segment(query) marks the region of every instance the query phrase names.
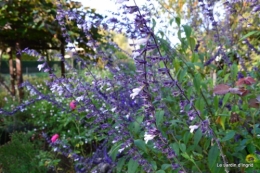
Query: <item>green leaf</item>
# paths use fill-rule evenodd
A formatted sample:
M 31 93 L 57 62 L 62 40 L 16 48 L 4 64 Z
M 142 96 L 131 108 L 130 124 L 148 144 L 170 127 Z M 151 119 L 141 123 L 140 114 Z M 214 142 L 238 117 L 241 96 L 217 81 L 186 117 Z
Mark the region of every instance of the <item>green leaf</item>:
M 193 70 L 195 69 L 195 63 L 190 62 L 186 62 L 186 65 L 189 67 Z
M 191 62 L 196 63 L 194 62 L 198 62 L 199 57 L 198 53 L 193 53 L 192 56 Z M 193 48 L 193 50 L 194 50 L 194 49 Z
M 184 134 L 183 139 L 184 143 L 187 144 L 191 136 L 191 133 L 188 131 Z
M 216 144 L 210 148 L 208 156 L 208 165 L 210 170 L 215 169 L 216 165 L 219 155 L 219 150 Z
M 260 32 L 258 31 L 252 31 L 248 33 L 242 37 L 239 41 L 241 41 L 250 36 L 255 34 L 256 33 Z
M 180 17 L 175 17 L 175 21 L 178 26 L 180 27 L 181 20 Z
M 112 158 L 114 161 L 116 158 L 117 153 L 118 155 L 118 150 L 120 149 L 121 145 L 121 143 L 117 144 L 115 144 L 111 149 L 109 152 L 109 154 Z
M 231 139 L 235 136 L 236 132 L 232 130 L 233 131 L 229 131 L 221 141 L 223 141 L 221 142 L 227 141 Z
M 129 127 L 130 127 L 130 130 L 135 134 L 139 134 L 141 129 L 141 126 L 140 125 L 143 119 L 143 116 L 138 116 L 135 122 L 132 122 Z
M 146 153 L 147 153 L 147 150 L 146 145 L 144 141 L 140 139 L 136 139 L 138 140 L 134 140 L 134 144 L 140 149 Z
M 202 137 L 202 133 L 200 129 L 196 130 L 196 131 L 194 135 L 194 145 L 197 146 Z
M 177 156 L 178 154 L 179 156 L 179 147 L 178 143 L 173 143 L 171 144 L 170 145 L 172 149 L 173 149 Z
M 171 26 L 174 20 L 172 17 L 169 22 L 170 24 Z
M 230 93 L 226 93 L 228 94 L 225 94 L 224 99 L 223 97 L 222 108 L 227 104 L 225 103 L 227 103 L 229 98 L 231 94 Z
M 256 149 L 256 147 L 252 144 L 251 143 L 247 145 L 247 149 L 249 153 L 255 153 Z
M 196 152 L 192 152 L 195 157 L 199 159 L 203 159 L 204 156 L 201 154 Z
M 184 31 L 187 39 L 189 40 L 192 32 L 192 28 L 191 27 L 187 25 L 183 25 Z
M 219 100 L 217 96 L 214 96 L 214 109 L 216 109 L 217 110 L 219 106 Z
M 151 161 L 151 164 L 154 171 L 158 170 L 157 169 L 157 165 L 155 161 Z
M 128 162 L 128 169 L 127 173 L 135 173 L 136 172 L 139 165 L 138 166 L 138 162 L 132 159 Z
M 179 71 L 180 67 L 180 63 L 178 59 L 174 59 L 173 62 L 174 67 L 176 72 Z
M 155 115 L 156 117 L 156 124 L 159 128 L 160 127 L 163 121 L 164 117 L 164 111 L 162 110 L 158 110 L 160 111 L 157 111 Z
M 191 51 L 194 51 L 196 45 L 196 41 L 195 38 L 192 37 L 191 36 L 188 40 L 190 48 L 191 48 Z
M 193 80 L 193 84 L 194 84 L 196 90 L 199 91 L 200 89 L 200 84 L 201 78 L 199 74 L 196 74 Z
M 225 130 L 225 122 L 227 117 L 225 116 L 218 116 L 218 118 L 216 120 L 216 124 L 222 125 L 220 126 L 224 129 L 222 130 Z
M 232 67 L 231 65 L 231 76 L 233 80 L 236 80 L 238 72 L 238 67 L 236 63 L 233 63 Z
M 178 80 L 180 83 L 184 80 L 184 76 L 185 77 L 187 73 L 187 69 L 185 68 L 181 70 L 180 71 L 178 75 Z
M 190 156 L 185 152 L 185 153 L 180 154 L 186 159 L 191 160 Z
M 201 98 L 200 98 L 196 100 L 195 103 L 195 107 L 201 111 L 202 113 L 205 109 L 205 103 L 203 99 Z
M 45 26 L 44 22 L 40 22 L 42 23 L 36 28 L 40 30 L 41 29 Z
M 165 169 L 171 168 L 171 164 L 163 164 L 161 167 L 162 170 L 167 170 Z
M 163 170 L 160 170 L 156 171 L 156 173 L 165 173 L 165 171 Z
M 207 150 L 210 146 L 211 142 L 211 140 L 206 140 L 203 144 L 203 149 Z
M 159 31 L 160 34 L 163 39 L 164 36 L 165 35 L 163 31 Z
M 123 158 L 119 159 L 119 161 L 117 163 L 117 164 L 116 168 L 117 172 L 121 172 L 122 169 L 126 159 L 124 158 Z
M 152 20 L 153 24 L 152 29 L 153 31 L 156 25 L 156 22 L 154 18 Z
M 179 40 L 182 42 L 181 34 L 181 30 L 179 30 L 177 34 Z
M 180 142 L 179 147 L 182 152 L 186 152 L 186 145 L 182 143 L 181 144 Z

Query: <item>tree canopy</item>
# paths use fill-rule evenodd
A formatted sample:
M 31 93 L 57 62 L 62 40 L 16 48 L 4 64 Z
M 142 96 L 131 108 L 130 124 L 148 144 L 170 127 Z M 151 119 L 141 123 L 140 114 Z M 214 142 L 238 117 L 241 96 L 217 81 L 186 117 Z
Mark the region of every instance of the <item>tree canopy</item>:
M 96 14 L 94 10 L 87 8 L 83 11 L 82 5 L 80 2 L 68 1 L 62 1 L 60 6 L 56 1 L 48 0 L 21 0 L 17 1 L 9 0 L 4 0 L 0 2 L 0 29 L 3 29 L 0 33 L 0 42 L 12 47 L 15 46 L 15 42 L 19 42 L 22 48 L 29 47 L 32 49 L 57 49 L 60 47 L 61 43 L 66 41 L 64 37 L 69 36 L 71 41 L 86 42 L 88 41 L 82 29 L 77 24 L 75 19 L 70 19 L 66 17 L 66 15 L 63 16 L 64 26 L 60 26 L 58 21 L 55 17 L 60 13 L 58 8 L 62 8 L 64 10 L 74 12 L 77 16 L 78 14 L 83 21 L 89 13 L 92 18 L 97 17 L 103 17 L 97 14 Z M 92 36 L 97 39 L 99 38 L 98 33 L 98 29 L 92 26 L 89 31 Z M 62 32 L 62 27 L 66 28 L 70 28 L 70 32 L 66 35 Z M 87 47 L 86 44 L 80 46 Z

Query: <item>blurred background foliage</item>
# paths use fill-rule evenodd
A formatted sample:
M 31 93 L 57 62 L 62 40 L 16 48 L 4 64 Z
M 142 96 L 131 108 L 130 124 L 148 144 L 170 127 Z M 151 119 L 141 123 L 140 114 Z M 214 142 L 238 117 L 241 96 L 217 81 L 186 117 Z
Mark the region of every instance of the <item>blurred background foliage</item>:
M 213 7 L 214 18 L 217 22 L 217 27 L 212 26 L 210 20 L 207 16 L 208 11 L 202 11 L 203 7 L 200 2 L 204 2 L 199 0 L 157 0 L 157 1 L 161 8 L 156 9 L 160 15 L 166 16 L 166 23 L 172 24 L 174 19 L 173 16 L 177 16 L 181 18 L 181 25 L 186 24 L 191 26 L 197 38 L 197 44 L 199 41 L 201 52 L 208 52 L 204 55 L 206 59 L 213 55 L 220 44 L 222 45 L 225 50 L 235 53 L 235 58 L 241 57 L 245 62 L 245 63 L 249 69 L 252 65 L 257 66 L 260 59 L 260 50 L 259 46 L 260 40 L 260 24 L 259 13 L 253 11 L 257 8 L 253 5 L 254 1 L 230 1 L 230 4 L 225 0 L 215 1 L 211 1 Z M 216 28 L 219 31 L 220 43 L 215 41 Z M 173 34 L 180 28 L 176 25 L 172 25 L 174 31 Z M 163 28 L 160 31 L 167 33 Z

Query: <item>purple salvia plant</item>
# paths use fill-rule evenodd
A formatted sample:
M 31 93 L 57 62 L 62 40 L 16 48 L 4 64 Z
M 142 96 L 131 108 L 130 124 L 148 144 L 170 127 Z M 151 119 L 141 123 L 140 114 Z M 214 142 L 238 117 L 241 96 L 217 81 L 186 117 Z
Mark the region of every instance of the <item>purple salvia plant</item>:
M 136 70 L 132 75 L 127 73 L 127 66 L 118 66 L 112 63 L 105 66 L 112 76 L 104 78 L 95 75 L 88 64 L 90 61 L 83 60 L 80 56 L 75 53 L 76 62 L 81 62 L 82 68 L 85 72 L 84 76 L 79 76 L 76 69 L 70 66 L 64 59 L 63 55 L 58 55 L 65 64 L 68 73 L 65 78 L 60 78 L 53 73 L 50 73 L 51 81 L 47 81 L 46 84 L 51 94 L 43 94 L 28 82 L 23 83 L 23 87 L 27 88 L 33 100 L 26 101 L 12 111 L 6 111 L 0 107 L 0 113 L 7 115 L 11 115 L 38 101 L 45 100 L 51 103 L 65 113 L 70 115 L 79 126 L 95 132 L 91 133 L 101 138 L 99 147 L 95 152 L 91 153 L 87 156 L 80 155 L 73 150 L 71 145 L 60 140 L 54 143 L 49 143 L 55 152 L 59 152 L 73 160 L 76 172 L 85 172 L 94 169 L 96 165 L 102 163 L 111 165 L 111 169 L 115 169 L 116 162 L 123 158 L 136 160 L 142 167 L 145 172 L 153 172 L 152 165 L 148 156 L 142 153 L 136 145 L 136 139 L 143 138 L 147 146 L 152 146 L 157 152 L 164 156 L 168 163 L 170 163 L 173 169 L 177 169 L 181 172 L 190 172 L 180 161 L 178 156 L 170 145 L 173 142 L 177 143 L 179 142 L 175 135 L 179 132 L 175 132 L 170 128 L 171 124 L 170 121 L 177 119 L 179 115 L 183 116 L 186 120 L 185 124 L 189 126 L 191 134 L 197 130 L 201 130 L 202 134 L 213 139 L 216 143 L 220 152 L 223 162 L 227 163 L 219 140 L 211 127 L 210 119 L 198 110 L 195 105 L 195 97 L 201 94 L 206 104 L 208 103 L 203 92 L 199 93 L 189 94 L 188 90 L 194 84 L 179 82 L 173 73 L 171 61 L 172 56 L 167 52 L 162 52 L 159 45 L 158 39 L 150 26 L 150 13 L 148 8 L 142 8 L 136 5 L 135 0 L 132 6 L 124 5 L 127 1 L 116 1 L 122 5 L 122 13 L 131 17 L 122 18 L 115 16 L 107 20 L 95 19 L 94 22 L 86 21 L 77 14 L 72 11 L 65 11 L 60 4 L 57 19 L 61 27 L 62 33 L 66 42 L 71 42 L 64 20 L 68 18 L 77 22 L 88 37 L 89 41 L 86 45 L 93 48 L 95 54 L 87 53 L 84 55 L 96 60 L 98 56 L 105 60 L 109 60 L 114 53 L 113 50 L 104 50 L 100 44 L 90 35 L 89 30 L 92 26 L 102 28 L 107 31 L 111 30 L 119 32 L 125 31 L 128 38 L 133 39 L 133 43 L 131 44 L 134 48 L 132 55 L 133 60 L 136 66 Z M 215 1 L 207 1 L 199 0 L 199 5 L 208 20 L 210 21 L 212 29 L 216 34 L 214 37 L 218 47 L 214 55 L 204 62 L 205 67 L 209 65 L 215 60 L 217 56 L 221 55 L 225 63 L 230 67 L 231 61 L 221 41 L 221 24 L 215 20 L 214 15 L 213 8 Z M 172 96 L 179 104 L 173 112 L 164 100 L 168 95 Z M 117 146 L 118 154 L 114 160 L 110 157 L 108 152 L 113 146 Z M 53 72 L 46 61 L 39 66 L 39 69 L 45 72 Z M 238 2 L 232 1 L 223 3 L 230 14 L 236 12 L 232 10 L 232 5 Z M 45 58 L 32 50 L 26 49 L 23 52 L 33 55 L 39 56 L 41 61 Z M 77 105 L 75 111 L 70 110 L 67 103 L 74 100 Z M 142 131 L 139 135 L 132 132 L 132 126 L 136 127 L 136 123 Z M 177 58 L 186 63 L 186 60 L 179 52 L 173 51 Z M 163 122 L 159 122 L 159 114 L 163 109 Z M 199 53 L 199 43 L 193 51 Z M 248 40 L 247 45 L 257 53 Z M 108 42 L 109 45 L 117 48 L 114 43 Z M 50 138 L 45 134 L 44 136 L 48 142 Z M 258 12 L 258 8 L 253 8 L 254 13 Z M 243 62 L 238 52 L 237 57 Z M 209 114 L 214 115 L 209 107 Z M 241 79 L 241 73 L 237 76 Z M 189 77 L 194 77 L 193 73 Z M 172 130 L 162 130 L 165 128 Z M 224 171 L 228 172 L 227 167 Z M 230 40 L 230 46 L 233 40 Z

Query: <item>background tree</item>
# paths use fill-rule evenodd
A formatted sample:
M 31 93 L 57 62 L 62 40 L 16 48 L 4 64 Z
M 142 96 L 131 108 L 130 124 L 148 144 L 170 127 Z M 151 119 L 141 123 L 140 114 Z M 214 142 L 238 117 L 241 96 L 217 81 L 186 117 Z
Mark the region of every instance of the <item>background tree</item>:
M 8 27 L 8 29 L 2 30 L 0 33 L 0 43 L 7 47 L 11 47 L 12 49 L 10 53 L 9 63 L 10 69 L 12 94 L 15 95 L 14 82 L 15 78 L 18 79 L 17 83 L 18 87 L 23 81 L 22 76 L 21 57 L 23 48 L 35 49 L 41 52 L 47 49 L 51 49 L 60 50 L 63 57 L 64 57 L 66 45 L 70 42 L 78 42 L 79 46 L 84 48 L 87 51 L 93 53 L 93 50 L 86 45 L 91 35 L 91 39 L 98 39 L 101 37 L 98 32 L 98 28 L 93 25 L 84 28 L 86 17 L 93 20 L 97 17 L 102 19 L 102 16 L 96 14 L 94 10 L 87 8 L 83 8 L 81 3 L 72 1 L 62 1 L 58 7 L 58 1 L 46 0 L 21 0 L 19 1 L 5 0 L 0 2 L 0 28 Z M 15 76 L 12 62 L 13 51 L 16 51 L 16 74 Z M 60 10 L 61 8 L 68 13 L 72 12 L 76 15 L 74 18 L 70 18 L 65 14 L 62 15 Z M 61 74 L 65 77 L 64 61 L 61 61 Z M 71 32 L 64 33 L 65 29 L 69 29 Z M 20 99 L 23 95 L 22 91 L 20 88 Z M 81 25 L 77 24 L 78 20 L 82 20 Z M 60 15 L 61 15 L 61 19 L 55 19 Z M 86 29 L 90 30 L 86 33 Z

